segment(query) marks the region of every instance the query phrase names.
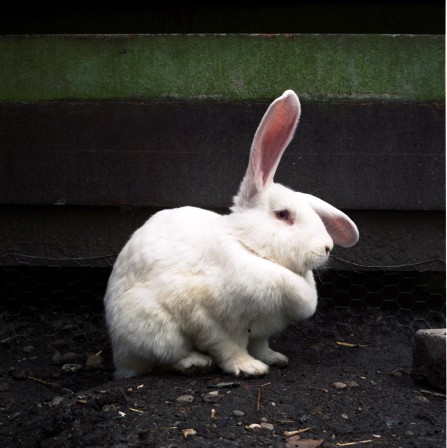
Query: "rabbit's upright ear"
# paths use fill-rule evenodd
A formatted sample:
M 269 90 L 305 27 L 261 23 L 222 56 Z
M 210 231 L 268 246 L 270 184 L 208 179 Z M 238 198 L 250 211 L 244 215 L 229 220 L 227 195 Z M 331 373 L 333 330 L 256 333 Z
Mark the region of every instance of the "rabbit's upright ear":
M 271 104 L 264 115 L 256 132 L 252 143 L 248 167 L 237 198 L 238 205 L 251 203 L 254 197 L 263 191 L 267 186 L 273 182 L 273 178 L 282 155 L 284 151 L 290 142 L 294 134 L 300 115 L 301 108 L 299 100 L 295 92 L 291 90 L 286 90 L 282 95 L 273 102 Z
M 350 247 L 356 244 L 359 238 L 359 233 L 356 225 L 348 216 L 336 208 L 324 201 L 312 195 L 302 193 L 298 193 L 307 201 L 320 217 L 324 224 L 327 231 L 333 240 L 334 244 L 344 247 Z

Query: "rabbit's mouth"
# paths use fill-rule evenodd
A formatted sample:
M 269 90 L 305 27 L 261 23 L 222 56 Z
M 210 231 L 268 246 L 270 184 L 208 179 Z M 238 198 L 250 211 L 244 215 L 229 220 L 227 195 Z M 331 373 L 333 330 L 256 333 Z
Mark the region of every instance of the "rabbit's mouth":
M 323 267 L 328 263 L 330 256 L 330 251 L 326 250 L 324 251 L 326 252 L 319 251 L 312 253 L 309 257 L 308 262 L 309 270 L 314 270 L 319 269 Z

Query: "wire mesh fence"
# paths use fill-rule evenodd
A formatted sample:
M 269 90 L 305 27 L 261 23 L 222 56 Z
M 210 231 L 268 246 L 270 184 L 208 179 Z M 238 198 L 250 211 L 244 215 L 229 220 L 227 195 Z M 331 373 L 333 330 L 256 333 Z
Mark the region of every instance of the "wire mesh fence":
M 36 258 L 17 254 L 9 254 L 0 259 L 0 315 L 2 323 L 0 341 L 12 333 L 20 333 L 23 322 L 29 316 L 40 314 L 46 320 L 54 318 L 52 337 L 57 339 L 59 332 L 69 333 L 80 338 L 86 333 L 84 326 L 96 325 L 103 328 L 103 298 L 115 256 L 102 257 L 103 267 L 92 267 L 93 260 L 89 258 L 69 259 L 39 259 L 39 265 L 35 265 Z M 403 330 L 411 333 L 424 328 L 445 328 L 446 284 L 445 270 L 427 269 L 427 264 L 421 263 L 413 266 L 393 267 L 361 266 L 345 262 L 343 269 L 327 269 L 317 272 L 316 276 L 320 299 L 317 314 L 330 319 L 335 312 L 343 311 L 354 325 L 374 314 L 390 322 L 393 331 Z M 445 262 L 438 260 L 441 266 Z

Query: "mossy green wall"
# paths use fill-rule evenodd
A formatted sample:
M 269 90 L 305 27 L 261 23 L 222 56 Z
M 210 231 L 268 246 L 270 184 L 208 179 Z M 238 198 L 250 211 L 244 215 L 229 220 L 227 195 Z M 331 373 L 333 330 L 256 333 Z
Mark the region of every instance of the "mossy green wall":
M 407 35 L 236 35 L 58 35 L 0 36 L 0 102 L 72 100 L 116 100 L 145 101 L 150 100 L 269 101 L 288 88 L 296 90 L 302 100 L 310 102 L 383 102 L 444 102 L 445 36 Z

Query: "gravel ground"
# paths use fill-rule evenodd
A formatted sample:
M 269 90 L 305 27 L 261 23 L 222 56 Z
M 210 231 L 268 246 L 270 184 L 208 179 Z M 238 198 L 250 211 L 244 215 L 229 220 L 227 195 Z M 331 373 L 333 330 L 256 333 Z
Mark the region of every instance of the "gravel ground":
M 377 312 L 354 318 L 349 309 L 324 308 L 320 308 L 316 315 L 306 322 L 293 325 L 272 341 L 272 347 L 291 357 L 287 368 L 273 368 L 266 377 L 253 379 L 234 378 L 215 370 L 205 376 L 187 377 L 176 374 L 151 375 L 127 380 L 113 381 L 110 349 L 101 312 L 65 314 L 49 309 L 38 308 L 12 315 L 6 313 L 0 314 L 0 447 L 11 447 L 296 447 L 300 448 L 329 447 L 445 447 L 445 396 L 413 382 L 411 377 L 413 333 L 402 329 L 394 319 Z

